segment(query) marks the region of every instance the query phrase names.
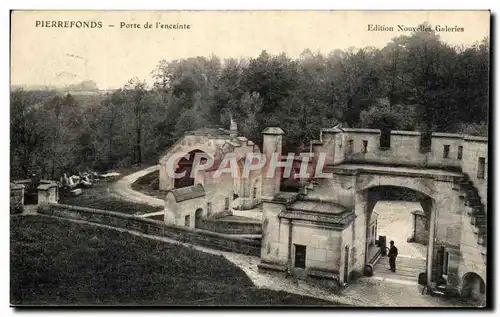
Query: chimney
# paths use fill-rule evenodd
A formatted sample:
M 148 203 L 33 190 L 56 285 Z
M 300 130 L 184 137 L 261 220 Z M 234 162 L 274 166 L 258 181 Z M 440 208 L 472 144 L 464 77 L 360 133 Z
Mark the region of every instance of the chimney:
M 270 178 L 267 177 L 269 164 L 272 157 L 273 153 L 281 154 L 282 148 L 282 136 L 284 133 L 282 129 L 278 127 L 267 127 L 263 132 L 263 153 L 266 158 L 266 168 L 263 169 L 262 182 L 262 194 L 263 198 L 271 199 L 279 192 L 281 183 L 281 174 L 279 171 L 278 167 L 275 172 L 274 177 Z

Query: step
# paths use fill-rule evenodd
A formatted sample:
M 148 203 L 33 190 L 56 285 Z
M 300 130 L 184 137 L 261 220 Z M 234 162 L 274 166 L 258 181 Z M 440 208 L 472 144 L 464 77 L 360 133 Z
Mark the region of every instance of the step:
M 396 264 L 398 267 L 407 268 L 417 268 L 426 267 L 426 265 L 424 264 L 415 264 L 401 263 L 397 261 L 396 260 Z M 379 262 L 373 267 L 384 266 L 388 267 L 389 265 L 389 263 L 387 262 Z
M 478 235 L 478 245 L 481 246 L 486 247 L 487 243 L 486 235 Z
M 484 211 L 484 207 L 480 204 L 475 204 L 477 205 L 469 205 L 470 208 L 467 209 L 467 214 L 470 216 L 480 216 L 485 215 Z
M 374 272 L 373 278 L 380 278 L 398 280 L 403 280 L 407 281 L 418 282 L 418 275 L 416 276 L 412 276 L 402 275 L 398 272 L 394 273 L 389 271 L 387 272 L 382 273 L 380 272 Z
M 397 269 L 395 273 L 389 270 L 378 270 L 380 271 L 374 270 L 373 272 L 373 276 L 380 276 L 395 275 L 410 278 L 414 279 L 418 279 L 418 277 L 421 273 L 426 272 L 421 270 L 413 272 L 407 272 Z
M 481 236 L 485 235 L 486 233 L 486 226 L 482 226 L 484 227 L 474 227 L 473 230 L 474 234 Z
M 471 222 L 470 220 L 471 225 L 477 226 L 477 227 L 481 226 L 486 225 L 487 218 L 486 215 L 474 215 L 476 216 L 471 216 Z
M 426 259 L 409 258 L 403 257 L 397 257 L 396 259 L 397 263 L 407 264 L 418 265 L 425 265 L 426 263 Z M 381 257 L 378 262 L 379 263 L 381 262 L 388 263 L 389 261 L 388 257 Z
M 480 198 L 468 198 L 466 201 L 466 205 L 469 206 L 473 207 L 480 206 L 481 204 Z
M 426 265 L 426 263 L 409 263 L 401 262 L 396 260 L 397 265 L 403 267 L 425 267 Z M 383 265 L 389 265 L 389 262 L 387 261 L 383 262 L 379 262 L 374 266 Z
M 405 270 L 416 270 L 425 269 L 426 266 L 424 265 L 406 265 L 396 262 L 397 269 L 398 268 Z M 390 264 L 386 263 L 382 263 L 384 264 L 378 264 L 374 266 L 374 270 L 381 268 L 388 268 Z
M 478 193 L 477 189 L 475 187 L 471 187 L 473 188 L 467 189 L 466 194 L 467 192 L 467 196 L 472 197 L 477 197 L 479 196 Z
M 410 276 L 417 275 L 418 277 L 418 274 L 424 271 L 425 271 L 425 267 L 415 268 L 407 268 L 401 267 L 396 264 L 396 266 L 397 272 L 403 275 L 412 275 Z M 379 267 L 374 267 L 373 272 L 387 272 L 389 271 L 388 266 L 383 266 Z

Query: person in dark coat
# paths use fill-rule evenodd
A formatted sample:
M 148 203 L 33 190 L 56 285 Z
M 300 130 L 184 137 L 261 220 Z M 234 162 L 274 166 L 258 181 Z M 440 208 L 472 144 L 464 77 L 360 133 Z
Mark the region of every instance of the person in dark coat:
M 396 246 L 395 248 L 394 241 L 390 241 L 390 246 L 388 255 L 390 268 L 389 268 L 392 272 L 396 272 L 396 258 L 398 254 L 398 250 Z

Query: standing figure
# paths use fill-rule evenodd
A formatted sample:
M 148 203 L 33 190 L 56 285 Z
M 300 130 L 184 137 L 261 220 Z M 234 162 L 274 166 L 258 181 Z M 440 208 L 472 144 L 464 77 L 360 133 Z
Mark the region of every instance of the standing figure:
M 398 250 L 396 246 L 395 248 L 394 241 L 391 240 L 390 243 L 389 254 L 388 252 L 389 262 L 390 267 L 389 270 L 393 271 L 391 272 L 396 272 L 396 258 L 398 254 Z

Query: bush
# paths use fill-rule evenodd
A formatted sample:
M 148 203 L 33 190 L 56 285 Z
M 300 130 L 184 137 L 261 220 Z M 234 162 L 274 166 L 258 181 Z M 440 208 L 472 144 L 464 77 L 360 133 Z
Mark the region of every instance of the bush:
M 456 133 L 469 135 L 487 137 L 488 135 L 488 126 L 486 123 L 482 122 L 480 123 L 461 123 L 457 124 L 456 131 Z

